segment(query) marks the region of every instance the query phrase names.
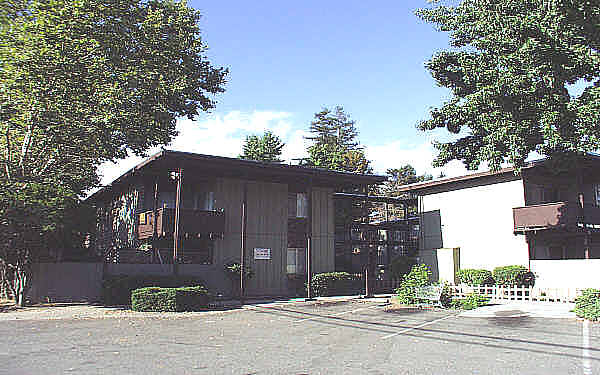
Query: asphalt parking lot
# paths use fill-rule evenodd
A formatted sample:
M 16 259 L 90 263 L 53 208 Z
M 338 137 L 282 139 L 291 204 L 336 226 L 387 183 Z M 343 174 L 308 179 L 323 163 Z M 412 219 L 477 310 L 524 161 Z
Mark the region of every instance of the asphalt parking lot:
M 401 309 L 391 310 L 377 302 L 354 300 L 334 303 L 288 303 L 256 305 L 217 314 L 195 315 L 177 319 L 116 317 L 107 319 L 76 319 L 0 321 L 0 333 L 3 343 L 0 349 L 0 372 L 4 374 L 324 374 L 590 374 L 600 372 L 600 325 L 589 324 L 589 335 L 585 334 L 584 323 L 573 319 L 555 319 L 522 317 L 501 317 L 479 318 L 461 317 L 454 311 L 426 309 Z

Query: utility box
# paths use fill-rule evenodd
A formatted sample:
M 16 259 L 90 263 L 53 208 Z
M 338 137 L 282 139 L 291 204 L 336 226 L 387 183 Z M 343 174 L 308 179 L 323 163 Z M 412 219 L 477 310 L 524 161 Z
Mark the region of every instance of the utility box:
M 437 254 L 437 258 L 439 278 L 439 282 L 445 281 L 455 285 L 459 283 L 456 276 L 457 271 L 460 269 L 460 248 L 440 248 L 436 250 Z

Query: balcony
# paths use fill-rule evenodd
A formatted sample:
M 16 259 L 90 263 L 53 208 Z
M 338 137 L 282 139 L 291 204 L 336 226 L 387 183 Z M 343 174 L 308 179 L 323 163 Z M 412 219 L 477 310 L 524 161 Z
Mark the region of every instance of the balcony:
M 180 214 L 180 234 L 203 235 L 222 235 L 225 228 L 225 217 L 223 212 L 189 209 L 181 209 Z M 172 236 L 174 229 L 175 208 L 159 208 L 157 211 L 156 230 L 159 238 Z M 148 211 L 138 214 L 138 239 L 142 240 L 147 239 L 152 237 L 154 229 L 153 211 Z
M 514 230 L 515 233 L 523 233 L 529 231 L 551 229 L 575 229 L 579 226 L 585 225 L 586 228 L 600 229 L 600 208 L 595 206 L 584 206 L 584 220 L 582 220 L 581 213 L 581 208 L 578 203 L 572 202 L 556 202 L 550 203 L 513 208 Z

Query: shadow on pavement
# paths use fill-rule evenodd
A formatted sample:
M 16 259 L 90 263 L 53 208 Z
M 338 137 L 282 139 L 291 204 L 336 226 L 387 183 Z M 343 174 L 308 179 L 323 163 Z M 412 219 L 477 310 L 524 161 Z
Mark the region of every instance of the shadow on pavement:
M 600 357 L 585 356 L 558 351 L 544 350 L 520 347 L 506 344 L 518 344 L 537 345 L 544 348 L 562 350 L 566 349 L 579 350 L 585 349 L 577 345 L 558 344 L 542 341 L 520 339 L 478 334 L 448 330 L 427 328 L 423 327 L 419 328 L 409 325 L 391 324 L 355 319 L 350 319 L 337 316 L 326 315 L 305 312 L 277 307 L 269 307 L 268 309 L 260 310 L 253 310 L 262 313 L 297 318 L 298 316 L 289 314 L 298 314 L 313 317 L 323 318 L 310 321 L 327 325 L 336 326 L 386 334 L 392 334 L 396 333 L 400 336 L 407 336 L 415 338 L 481 346 L 485 347 L 552 355 L 564 357 L 582 359 L 584 358 L 595 361 L 600 361 Z M 498 344 L 476 341 L 476 339 L 489 340 L 495 340 L 499 342 Z M 586 348 L 587 350 L 600 354 L 600 349 L 596 348 Z M 456 338 L 434 336 L 434 334 L 455 336 Z M 403 330 L 411 330 L 406 332 L 398 332 Z M 432 322 L 439 318 L 435 318 Z

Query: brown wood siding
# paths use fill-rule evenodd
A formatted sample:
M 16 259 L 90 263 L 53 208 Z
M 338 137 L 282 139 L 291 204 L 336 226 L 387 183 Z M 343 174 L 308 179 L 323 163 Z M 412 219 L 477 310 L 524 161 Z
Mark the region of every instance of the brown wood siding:
M 288 214 L 287 201 L 287 184 L 248 182 L 248 250 L 247 260 L 255 272 L 255 276 L 248 282 L 249 294 L 284 294 L 287 290 L 285 269 L 287 258 L 287 218 Z M 254 248 L 271 248 L 271 260 L 254 260 Z
M 335 240 L 334 217 L 333 190 L 325 188 L 314 188 L 312 194 L 312 211 L 313 215 L 312 224 L 313 237 L 312 258 L 313 273 L 329 272 L 334 271 L 335 265 L 335 257 L 334 250 Z
M 248 181 L 248 196 L 247 245 L 246 262 L 254 270 L 254 276 L 246 283 L 247 295 L 287 294 L 287 278 L 285 273 L 287 244 L 287 185 L 272 183 L 252 182 Z M 244 180 L 222 178 L 217 180 L 215 192 L 216 207 L 224 209 L 226 218 L 224 238 L 215 241 L 214 265 L 221 268 L 226 264 L 240 259 L 241 233 L 241 206 L 243 195 Z M 271 260 L 254 260 L 254 248 L 271 248 Z

